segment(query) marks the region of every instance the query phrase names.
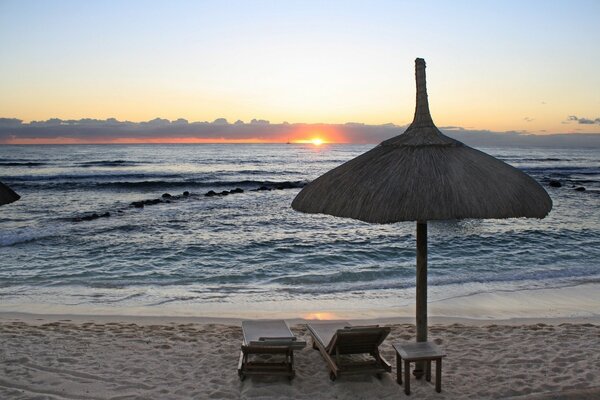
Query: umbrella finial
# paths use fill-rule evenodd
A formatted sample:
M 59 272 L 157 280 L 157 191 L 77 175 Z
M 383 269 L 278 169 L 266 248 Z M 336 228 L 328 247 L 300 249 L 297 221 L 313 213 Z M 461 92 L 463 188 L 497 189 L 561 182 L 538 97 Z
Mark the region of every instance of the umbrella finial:
M 414 119 L 411 125 L 414 127 L 434 126 L 434 124 L 429 111 L 427 91 L 426 86 L 426 75 L 425 71 L 426 65 L 425 60 L 421 58 L 416 58 L 415 63 L 416 89 L 416 106 Z

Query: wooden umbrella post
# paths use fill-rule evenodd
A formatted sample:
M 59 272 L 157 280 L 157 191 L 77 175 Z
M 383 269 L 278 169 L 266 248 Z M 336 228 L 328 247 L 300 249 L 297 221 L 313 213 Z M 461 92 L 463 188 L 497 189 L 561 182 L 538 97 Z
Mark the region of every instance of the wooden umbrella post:
M 417 253 L 416 257 L 417 261 L 416 272 L 416 336 L 417 342 L 427 342 L 427 221 L 417 221 Z M 423 376 L 425 369 L 425 362 L 417 362 L 413 374 L 418 380 Z
M 552 209 L 552 200 L 542 186 L 522 171 L 445 135 L 436 127 L 430 114 L 426 84 L 426 64 L 424 59 L 418 57 L 415 61 L 416 103 L 414 119 L 404 133 L 383 141 L 380 145 L 313 180 L 293 200 L 292 207 L 298 211 L 352 218 L 371 223 L 383 224 L 408 221 L 417 221 L 416 288 L 416 342 L 427 342 L 427 220 L 451 220 L 471 218 L 510 218 L 515 217 L 544 218 Z M 418 363 L 413 374 L 417 377 L 422 377 L 426 369 L 422 363 Z

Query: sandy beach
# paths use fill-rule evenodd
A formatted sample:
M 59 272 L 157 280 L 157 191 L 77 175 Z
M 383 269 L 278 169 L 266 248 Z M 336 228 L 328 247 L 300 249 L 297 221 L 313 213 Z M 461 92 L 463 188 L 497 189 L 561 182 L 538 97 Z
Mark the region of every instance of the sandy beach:
M 317 351 L 308 346 L 296 355 L 297 377 L 290 383 L 284 378 L 249 378 L 241 383 L 236 373 L 241 335 L 240 320 L 185 318 L 45 315 L 4 313 L 0 317 L 0 399 L 187 399 L 191 398 L 234 399 L 356 399 L 405 397 L 401 387 L 395 381 L 395 369 L 380 380 L 373 376 L 358 376 L 330 382 L 325 364 Z M 422 399 L 498 399 L 502 398 L 571 399 L 600 398 L 600 324 L 597 318 L 484 321 L 464 319 L 432 319 L 429 338 L 444 348 L 448 355 L 444 362 L 442 394 L 437 394 L 430 382 L 412 380 L 412 397 Z M 415 340 L 415 326 L 408 323 L 393 323 L 391 334 L 381 348 L 383 356 L 395 366 L 395 358 L 392 343 Z M 289 320 L 293 333 L 306 340 L 310 339 L 302 320 Z

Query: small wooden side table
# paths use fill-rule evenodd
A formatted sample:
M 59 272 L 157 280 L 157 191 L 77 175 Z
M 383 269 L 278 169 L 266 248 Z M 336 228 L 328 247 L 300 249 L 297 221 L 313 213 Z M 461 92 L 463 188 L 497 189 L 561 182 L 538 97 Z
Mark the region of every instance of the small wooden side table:
M 404 361 L 404 374 L 405 394 L 410 395 L 410 363 L 417 361 L 426 361 L 426 381 L 431 382 L 431 362 L 436 361 L 436 376 L 435 389 L 438 393 L 441 392 L 442 358 L 446 355 L 438 346 L 431 342 L 406 342 L 399 344 L 392 344 L 396 352 L 397 370 L 397 383 L 402 385 L 402 361 Z

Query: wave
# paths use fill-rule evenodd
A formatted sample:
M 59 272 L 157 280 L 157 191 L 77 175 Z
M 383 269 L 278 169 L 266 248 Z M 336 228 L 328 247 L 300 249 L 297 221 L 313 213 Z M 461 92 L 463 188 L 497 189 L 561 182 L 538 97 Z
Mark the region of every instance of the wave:
M 69 180 L 74 181 L 92 181 L 114 179 L 142 179 L 147 178 L 150 176 L 160 178 L 180 178 L 183 176 L 179 174 L 152 174 L 152 175 L 141 173 L 118 174 L 104 173 L 98 174 L 68 174 L 46 175 L 22 175 L 4 176 L 5 181 L 18 182 L 42 182 L 46 181 L 50 182 L 61 181 L 66 181 L 65 184 L 74 183 L 78 182 L 69 182 Z
M 552 174 L 570 174 L 591 175 L 600 174 L 600 168 L 596 167 L 565 166 L 561 167 L 560 166 L 546 167 L 521 167 L 518 168 L 526 172 L 532 172 Z
M 59 235 L 61 233 L 61 229 L 54 227 L 32 227 L 30 228 L 24 228 L 12 231 L 7 231 L 0 233 L 0 247 L 5 247 L 12 246 L 17 244 L 31 242 L 40 239 Z
M 71 181 L 62 182 L 36 183 L 18 183 L 13 186 L 20 189 L 30 187 L 34 187 L 38 190 L 49 189 L 47 190 L 64 189 L 98 189 L 102 190 L 115 189 L 169 189 L 218 188 L 234 188 L 239 187 L 245 189 L 253 189 L 261 187 L 265 187 L 269 189 L 283 189 L 302 188 L 309 182 L 305 180 L 289 181 L 255 180 L 212 180 L 208 181 L 188 180 L 143 180 L 139 181 L 112 181 L 104 182 L 82 181 L 75 182 Z
M 574 160 L 563 158 L 523 158 L 516 156 L 505 156 L 501 157 L 496 157 L 503 161 L 508 162 L 508 161 L 513 162 L 546 162 L 550 161 L 555 162 L 564 161 L 571 162 Z
M 279 189 L 300 188 L 305 186 L 308 182 L 303 180 L 295 181 L 244 180 L 239 181 L 152 181 L 130 182 L 105 182 L 96 184 L 96 186 L 101 187 L 137 188 L 141 187 L 145 188 L 150 187 L 200 187 L 204 188 L 217 187 L 264 187 Z
M 108 167 L 129 166 L 134 166 L 146 163 L 138 161 L 118 160 L 103 160 L 101 161 L 91 161 L 83 162 L 75 164 L 75 165 L 86 168 L 89 167 Z
M 41 162 L 21 162 L 11 161 L 7 161 L 5 162 L 0 162 L 0 166 L 40 166 L 47 165 L 47 163 Z
M 302 294 L 331 294 L 350 291 L 398 289 L 414 288 L 414 271 L 410 271 L 411 279 L 406 279 L 406 271 L 388 271 L 347 271 L 342 273 L 324 274 L 308 274 L 304 276 L 285 276 L 272 279 L 269 283 L 278 285 L 280 291 Z M 587 267 L 582 267 L 557 270 L 553 269 L 532 271 L 514 271 L 503 274 L 490 273 L 490 274 L 478 272 L 471 274 L 461 274 L 461 276 L 431 276 L 428 283 L 429 287 L 441 287 L 453 285 L 480 284 L 501 284 L 505 283 L 514 284 L 521 283 L 529 285 L 533 282 L 543 284 L 549 282 L 557 283 L 559 281 L 586 281 L 592 278 L 600 278 L 597 268 L 591 266 Z

